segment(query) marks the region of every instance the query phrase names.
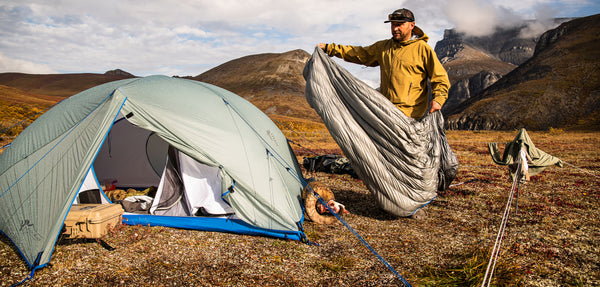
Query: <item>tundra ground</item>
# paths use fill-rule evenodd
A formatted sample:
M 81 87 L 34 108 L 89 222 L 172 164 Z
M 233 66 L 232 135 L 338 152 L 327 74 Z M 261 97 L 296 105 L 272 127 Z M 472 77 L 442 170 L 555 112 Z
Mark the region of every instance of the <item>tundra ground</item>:
M 304 226 L 309 239 L 318 245 L 269 238 L 158 227 L 132 226 L 118 226 L 101 240 L 114 249 L 110 250 L 95 240 L 58 240 L 49 266 L 39 270 L 23 286 L 346 286 L 396 286 L 402 283 L 352 232 L 339 222 L 329 225 L 320 225 L 307 221 Z M 370 246 L 413 286 L 477 286 L 481 284 L 497 234 L 512 183 L 507 168 L 493 163 L 487 149 L 487 142 L 505 143 L 512 140 L 518 131 L 496 132 L 447 131 L 448 140 L 461 165 L 453 188 L 439 193 L 437 198 L 425 208 L 426 216 L 419 220 L 396 217 L 381 211 L 361 181 L 350 176 L 321 173 L 304 174 L 328 185 L 349 211 L 343 218 Z M 553 166 L 519 187 L 518 204 L 513 203 L 492 281 L 495 286 L 600 286 L 600 145 L 600 133 L 553 130 L 547 132 L 528 132 L 537 147 L 561 159 L 567 164 L 562 168 Z M 0 236 L 0 286 L 9 286 L 26 278 L 30 272 L 18 252 L 6 237 Z M 340 152 L 327 135 L 315 130 L 298 133 L 296 127 L 293 133 L 288 129 L 286 136 L 302 146 L 293 145 L 298 157 L 311 156 L 310 152 L 325 153 Z

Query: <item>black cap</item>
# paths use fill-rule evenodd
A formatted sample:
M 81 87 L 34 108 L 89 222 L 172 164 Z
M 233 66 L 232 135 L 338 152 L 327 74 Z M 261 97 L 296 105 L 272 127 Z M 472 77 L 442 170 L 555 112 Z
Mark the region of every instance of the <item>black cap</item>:
M 414 15 L 410 10 L 406 9 L 402 8 L 404 9 L 399 9 L 394 11 L 393 13 L 388 15 L 388 20 L 383 23 L 394 22 L 414 22 Z

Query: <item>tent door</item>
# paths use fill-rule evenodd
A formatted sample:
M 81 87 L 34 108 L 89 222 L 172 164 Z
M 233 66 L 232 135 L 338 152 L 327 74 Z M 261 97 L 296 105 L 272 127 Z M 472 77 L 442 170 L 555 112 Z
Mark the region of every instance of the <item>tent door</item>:
M 161 215 L 184 216 L 214 216 L 229 215 L 234 213 L 233 209 L 221 198 L 222 190 L 222 182 L 219 168 L 206 165 L 199 162 L 170 146 L 166 166 L 161 177 L 156 196 L 150 210 L 150 214 Z
M 100 183 L 110 183 L 114 181 L 116 186 L 122 189 L 133 188 L 139 188 L 143 189 L 157 185 L 160 179 L 160 173 L 164 168 L 163 164 L 167 151 L 168 143 L 151 131 L 135 126 L 124 118 L 120 118 L 114 123 L 93 164 L 97 176 Z

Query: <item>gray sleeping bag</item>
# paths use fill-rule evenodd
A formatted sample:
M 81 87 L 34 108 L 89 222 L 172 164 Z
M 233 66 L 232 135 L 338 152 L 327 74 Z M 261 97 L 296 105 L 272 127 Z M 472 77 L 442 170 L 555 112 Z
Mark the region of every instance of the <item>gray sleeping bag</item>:
M 323 120 L 330 133 L 350 162 L 355 171 L 375 197 L 380 207 L 386 211 L 399 216 L 408 216 L 435 199 L 438 189 L 445 190 L 456 175 L 458 167 L 458 160 L 448 145 L 444 131 L 442 112 L 428 113 L 422 118 L 417 120 L 406 116 L 379 92 L 357 79 L 327 56 L 320 48 L 316 48 L 304 71 L 306 82 L 306 98 L 311 107 L 316 110 Z

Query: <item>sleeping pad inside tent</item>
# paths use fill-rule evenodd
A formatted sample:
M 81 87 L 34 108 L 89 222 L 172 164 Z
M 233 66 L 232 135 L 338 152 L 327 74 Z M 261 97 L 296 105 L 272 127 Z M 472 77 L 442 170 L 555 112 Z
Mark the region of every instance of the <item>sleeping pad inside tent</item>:
M 221 88 L 201 82 L 163 76 L 150 76 L 107 83 L 82 92 L 63 101 L 45 113 L 20 134 L 0 156 L 0 231 L 14 243 L 30 268 L 37 269 L 47 264 L 68 212 L 74 203 L 112 203 L 104 191 L 112 187 L 125 190 L 153 190 L 150 194 L 119 198 L 127 212 L 123 216 L 123 223 L 130 224 L 155 225 L 303 240 L 305 236 L 302 230 L 303 216 L 301 197 L 303 182 L 300 167 L 283 134 L 266 115 L 246 100 Z

